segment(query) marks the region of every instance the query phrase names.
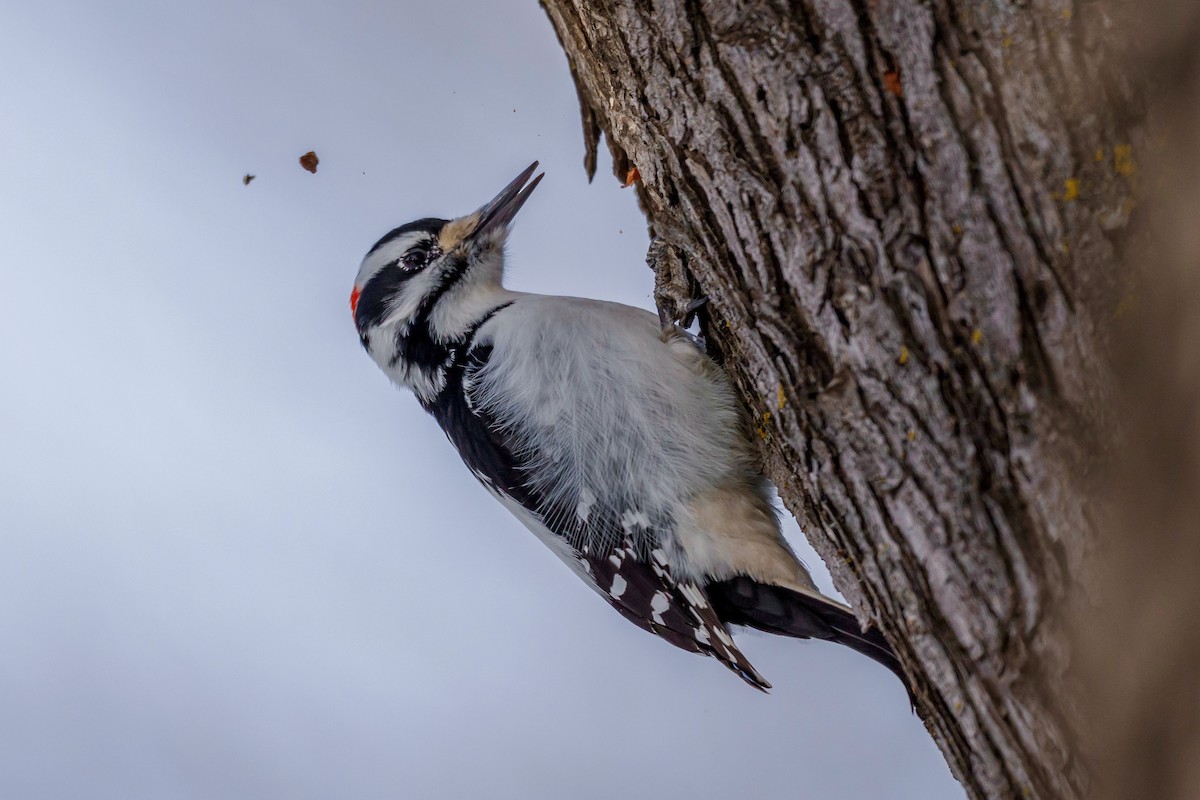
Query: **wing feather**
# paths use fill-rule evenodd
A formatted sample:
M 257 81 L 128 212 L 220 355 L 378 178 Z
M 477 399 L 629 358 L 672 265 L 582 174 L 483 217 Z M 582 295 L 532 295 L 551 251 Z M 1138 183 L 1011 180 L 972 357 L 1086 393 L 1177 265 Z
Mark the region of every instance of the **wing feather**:
M 673 576 L 662 546 L 664 528 L 672 521 L 633 509 L 614 508 L 606 499 L 587 492 L 570 508 L 548 496 L 529 475 L 528 466 L 546 458 L 497 421 L 478 396 L 479 376 L 491 357 L 492 347 L 486 340 L 474 343 L 450 365 L 444 390 L 427 406 L 474 475 L 512 509 L 565 560 L 575 559 L 571 566 L 627 620 L 685 650 L 713 656 L 753 686 L 764 690 L 770 686 L 739 650 L 708 599 L 704 589 L 693 582 L 680 582 Z

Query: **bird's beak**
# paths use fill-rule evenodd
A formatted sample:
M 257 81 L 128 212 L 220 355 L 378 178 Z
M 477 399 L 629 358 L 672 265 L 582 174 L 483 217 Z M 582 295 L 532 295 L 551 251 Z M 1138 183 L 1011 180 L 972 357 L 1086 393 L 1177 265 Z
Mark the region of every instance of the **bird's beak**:
M 498 234 L 501 240 L 509 224 L 541 180 L 541 174 L 529 182 L 529 177 L 538 166 L 536 161 L 531 164 L 495 197 L 481 206 L 479 210 L 445 224 L 438 236 L 438 244 L 447 254 L 461 246 L 493 240 Z
M 545 174 L 540 173 L 530 181 L 530 177 L 539 165 L 536 160 L 511 182 L 494 198 L 476 212 L 479 220 L 477 227 L 470 236 L 476 237 L 485 235 L 489 232 L 508 225 L 527 200 Z

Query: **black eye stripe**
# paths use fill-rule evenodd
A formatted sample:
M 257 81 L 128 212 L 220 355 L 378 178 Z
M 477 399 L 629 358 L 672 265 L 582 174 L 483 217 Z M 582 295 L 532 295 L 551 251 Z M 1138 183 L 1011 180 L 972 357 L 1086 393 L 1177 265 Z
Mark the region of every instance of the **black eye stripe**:
M 398 259 L 380 268 L 361 290 L 355 314 L 355 319 L 360 331 L 381 323 L 386 314 L 388 300 L 409 280 L 420 272 L 419 270 L 405 269 Z
M 367 282 L 360 293 L 355 313 L 355 319 L 359 329 L 365 331 L 368 327 L 381 323 L 387 312 L 387 302 L 407 281 L 424 271 L 426 267 L 440 256 L 441 252 L 435 240 L 430 239 L 415 244 L 402 256 L 389 262 L 379 269 Z

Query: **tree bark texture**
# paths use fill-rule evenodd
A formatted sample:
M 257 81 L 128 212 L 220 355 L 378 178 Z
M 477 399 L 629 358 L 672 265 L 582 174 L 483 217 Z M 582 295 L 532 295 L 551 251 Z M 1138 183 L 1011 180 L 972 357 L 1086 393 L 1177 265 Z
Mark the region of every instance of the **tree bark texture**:
M 1094 536 L 1086 498 L 1109 410 L 1106 332 L 1122 292 L 1119 259 L 1131 210 L 1141 123 L 1126 82 L 1110 73 L 1106 52 L 1113 22 L 1100 4 L 1045 0 L 542 0 L 567 55 L 580 94 L 589 172 L 603 131 L 620 177 L 637 167 L 637 191 L 677 289 L 660 280 L 663 303 L 683 285 L 710 298 L 701 322 L 758 421 L 768 473 L 852 604 L 891 641 L 912 678 L 921 715 L 968 794 L 978 798 L 1086 796 L 1088 773 L 1079 756 L 1062 609 L 1072 598 Z

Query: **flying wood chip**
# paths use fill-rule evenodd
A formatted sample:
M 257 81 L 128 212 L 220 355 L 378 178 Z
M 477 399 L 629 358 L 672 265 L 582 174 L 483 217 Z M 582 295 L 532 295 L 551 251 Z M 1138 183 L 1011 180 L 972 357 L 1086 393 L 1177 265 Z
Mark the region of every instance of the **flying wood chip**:
M 255 175 L 247 173 L 244 176 L 242 180 L 244 185 L 249 185 L 256 177 Z
M 311 173 L 316 173 L 319 162 L 319 159 L 314 151 L 310 151 L 299 157 L 299 163 L 303 168 Z

